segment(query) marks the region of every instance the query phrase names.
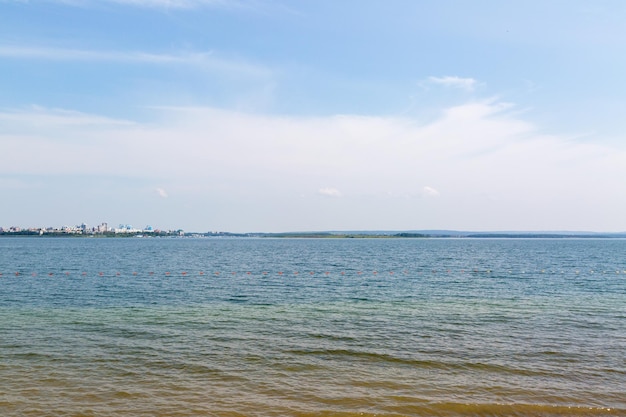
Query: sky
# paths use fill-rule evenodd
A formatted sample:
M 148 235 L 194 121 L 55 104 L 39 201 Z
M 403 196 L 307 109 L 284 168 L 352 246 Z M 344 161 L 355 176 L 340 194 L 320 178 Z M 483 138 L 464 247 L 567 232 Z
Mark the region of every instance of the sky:
M 626 3 L 622 1 L 438 0 L 337 1 L 229 0 L 0 0 L 0 226 L 41 227 L 106 223 L 191 231 L 267 232 L 345 230 L 585 231 L 626 232 Z

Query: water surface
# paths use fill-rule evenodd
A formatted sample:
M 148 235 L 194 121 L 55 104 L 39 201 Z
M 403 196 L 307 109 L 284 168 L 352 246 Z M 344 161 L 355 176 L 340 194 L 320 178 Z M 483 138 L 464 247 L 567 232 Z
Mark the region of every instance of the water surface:
M 7 416 L 354 416 L 626 416 L 626 241 L 615 239 L 337 239 L 108 239 L 0 238 L 0 414 Z

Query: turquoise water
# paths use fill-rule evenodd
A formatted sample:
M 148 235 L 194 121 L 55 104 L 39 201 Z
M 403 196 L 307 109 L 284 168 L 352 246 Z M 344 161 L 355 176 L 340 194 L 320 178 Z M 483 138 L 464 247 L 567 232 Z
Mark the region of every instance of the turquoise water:
M 585 239 L 318 239 L 107 239 L 1 238 L 0 249 L 0 415 L 109 416 L 428 416 L 607 416 L 626 414 L 626 241 Z

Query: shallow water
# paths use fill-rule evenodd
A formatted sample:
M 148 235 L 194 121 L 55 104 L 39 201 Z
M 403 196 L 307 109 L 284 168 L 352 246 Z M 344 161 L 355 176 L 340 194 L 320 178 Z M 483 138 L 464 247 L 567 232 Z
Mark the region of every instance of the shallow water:
M 9 416 L 354 416 L 609 416 L 626 414 L 626 240 L 422 239 L 99 239 L 1 238 L 0 251 L 0 415 Z

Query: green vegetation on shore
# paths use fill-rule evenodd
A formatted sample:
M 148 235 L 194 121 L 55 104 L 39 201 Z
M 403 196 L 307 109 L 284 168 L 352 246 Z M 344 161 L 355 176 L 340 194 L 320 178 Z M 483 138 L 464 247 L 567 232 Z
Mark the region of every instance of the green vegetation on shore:
M 427 235 L 416 233 L 379 234 L 367 233 L 342 233 L 320 232 L 290 232 L 288 233 L 267 233 L 257 235 L 260 237 L 285 238 L 309 238 L 340 239 L 352 238 L 365 239 L 377 239 L 400 238 L 425 238 L 430 236 Z

